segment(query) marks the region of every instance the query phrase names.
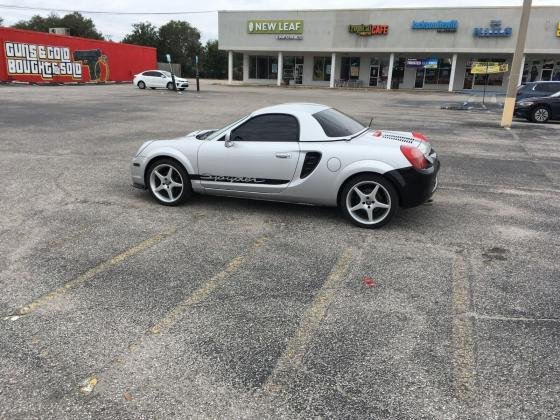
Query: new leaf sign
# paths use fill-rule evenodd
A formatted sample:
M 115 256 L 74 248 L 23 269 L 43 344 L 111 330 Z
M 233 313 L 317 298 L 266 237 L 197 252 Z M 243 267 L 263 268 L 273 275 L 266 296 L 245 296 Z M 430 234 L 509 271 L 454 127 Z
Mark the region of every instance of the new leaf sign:
M 249 20 L 247 23 L 247 30 L 249 34 L 275 34 L 288 35 L 303 34 L 303 20 Z

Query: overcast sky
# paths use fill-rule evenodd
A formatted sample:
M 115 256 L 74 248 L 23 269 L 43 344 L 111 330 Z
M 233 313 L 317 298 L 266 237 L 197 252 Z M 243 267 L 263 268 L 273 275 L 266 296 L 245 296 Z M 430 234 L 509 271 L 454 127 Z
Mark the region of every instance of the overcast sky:
M 126 33 L 130 32 L 131 24 L 142 21 L 148 21 L 158 26 L 172 19 L 188 21 L 201 31 L 203 42 L 209 39 L 218 39 L 218 20 L 216 10 L 242 10 L 253 9 L 257 10 L 300 9 L 357 8 L 395 7 L 463 6 L 467 5 L 472 6 L 502 6 L 521 5 L 522 0 L 470 0 L 466 2 L 462 0 L 402 0 L 396 5 L 394 0 L 262 0 L 208 0 L 196 2 L 169 0 L 161 3 L 147 0 L 102 0 L 94 1 L 74 0 L 70 2 L 66 0 L 35 0 L 31 1 L 13 0 L 0 0 L 0 4 L 35 7 L 52 8 L 56 13 L 56 8 L 65 9 L 105 11 L 141 12 L 214 11 L 210 13 L 198 14 L 167 15 L 145 15 L 141 16 L 131 15 L 86 15 L 93 19 L 98 29 L 107 37 L 118 42 Z M 0 17 L 4 18 L 4 25 L 9 26 L 22 19 L 28 19 L 35 14 L 48 15 L 49 11 L 29 11 L 8 9 L 0 7 Z M 560 5 L 560 0 L 533 0 L 533 5 Z M 64 15 L 63 11 L 57 14 Z

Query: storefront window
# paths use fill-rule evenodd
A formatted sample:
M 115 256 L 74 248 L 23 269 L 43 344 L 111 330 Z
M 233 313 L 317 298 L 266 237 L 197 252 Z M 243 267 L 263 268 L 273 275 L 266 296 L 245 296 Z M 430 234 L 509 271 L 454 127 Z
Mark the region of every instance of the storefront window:
M 331 72 L 331 57 L 314 57 L 313 76 L 313 81 L 329 81 Z
M 341 79 L 344 80 L 358 79 L 359 77 L 360 61 L 360 57 L 342 57 L 341 64 Z
M 425 68 L 424 84 L 429 85 L 434 85 L 443 84 L 448 85 L 450 80 L 451 64 L 451 59 L 437 59 L 437 68 Z
M 249 56 L 249 78 L 254 79 L 277 79 L 278 67 L 277 57 L 273 56 Z
M 291 81 L 296 84 L 301 84 L 302 80 L 303 66 L 304 60 L 303 56 L 284 56 L 283 61 L 283 79 L 287 84 Z

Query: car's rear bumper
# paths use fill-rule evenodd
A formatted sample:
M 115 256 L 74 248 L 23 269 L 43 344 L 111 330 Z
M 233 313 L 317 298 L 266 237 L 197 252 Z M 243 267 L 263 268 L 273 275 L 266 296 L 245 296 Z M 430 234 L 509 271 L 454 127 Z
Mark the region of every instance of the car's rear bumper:
M 430 198 L 437 188 L 438 184 L 438 174 L 440 167 L 440 163 L 437 158 L 429 169 L 421 170 L 417 170 L 411 167 L 394 170 L 385 173 L 385 176 L 393 182 L 399 193 L 400 203 L 401 207 L 413 207 L 422 204 Z

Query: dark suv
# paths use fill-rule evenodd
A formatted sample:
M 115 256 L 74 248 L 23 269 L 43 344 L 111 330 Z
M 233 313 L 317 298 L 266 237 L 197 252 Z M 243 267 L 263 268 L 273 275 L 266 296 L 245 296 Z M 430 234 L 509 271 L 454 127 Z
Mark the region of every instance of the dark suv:
M 549 96 L 555 93 L 560 91 L 560 81 L 540 81 L 536 82 L 528 82 L 525 84 L 518 87 L 516 101 L 527 98 L 534 97 L 544 97 Z

